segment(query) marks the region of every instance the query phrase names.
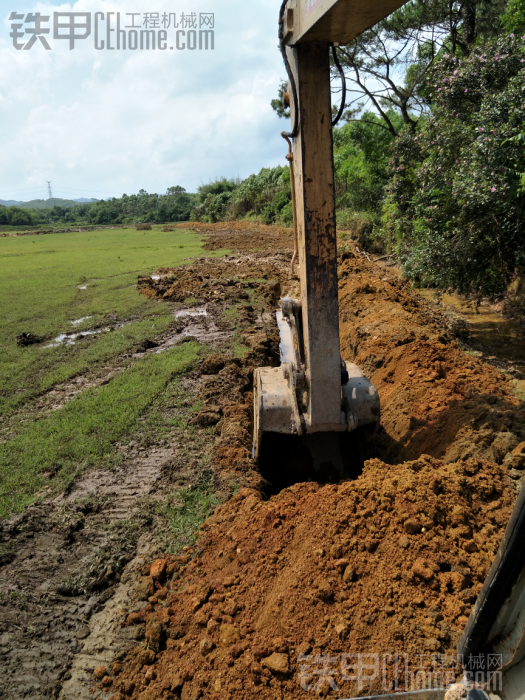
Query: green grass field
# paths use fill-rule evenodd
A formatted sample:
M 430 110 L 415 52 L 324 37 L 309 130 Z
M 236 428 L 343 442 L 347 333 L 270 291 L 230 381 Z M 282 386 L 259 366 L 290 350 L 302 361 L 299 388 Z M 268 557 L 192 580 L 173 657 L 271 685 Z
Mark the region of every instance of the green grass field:
M 132 229 L 108 230 L 11 238 L 0 238 L 0 259 L 1 263 L 0 292 L 2 311 L 0 318 L 0 416 L 8 414 L 32 397 L 69 378 L 85 371 L 94 364 L 126 351 L 138 340 L 157 335 L 167 328 L 172 320 L 171 312 L 166 305 L 154 303 L 139 295 L 134 288 L 138 275 L 153 272 L 158 266 L 178 266 L 183 259 L 199 255 L 201 251 L 200 236 L 181 230 L 163 233 L 159 228 L 145 232 Z M 50 348 L 17 348 L 16 337 L 23 332 L 30 332 L 51 341 L 60 334 L 76 330 L 85 331 L 103 327 L 106 314 L 115 314 L 120 322 L 133 322 L 113 332 L 89 337 L 73 346 Z M 71 322 L 84 317 L 92 317 L 75 327 Z
M 194 364 L 200 350 L 198 344 L 190 343 L 158 355 L 148 355 L 121 370 L 109 384 L 85 391 L 60 409 L 43 416 L 29 412 L 31 401 L 54 386 L 129 351 L 133 344 L 159 335 L 174 322 L 171 306 L 146 299 L 135 290 L 137 276 L 150 273 L 160 266 L 177 266 L 185 259 L 201 255 L 201 237 L 183 230 L 163 232 L 156 226 L 151 232 L 126 229 L 4 238 L 0 238 L 0 255 L 2 274 L 0 280 L 0 427 L 0 517 L 5 517 L 29 504 L 45 483 L 43 473 L 57 473 L 56 484 L 64 486 L 83 469 L 109 463 L 112 444 L 124 436 L 133 434 L 139 420 L 174 377 L 189 370 Z M 51 341 L 61 333 L 103 329 L 110 313 L 125 325 L 110 332 L 87 336 L 72 345 L 17 347 L 16 337 L 23 332 L 32 333 Z M 71 322 L 85 317 L 91 317 L 75 327 Z

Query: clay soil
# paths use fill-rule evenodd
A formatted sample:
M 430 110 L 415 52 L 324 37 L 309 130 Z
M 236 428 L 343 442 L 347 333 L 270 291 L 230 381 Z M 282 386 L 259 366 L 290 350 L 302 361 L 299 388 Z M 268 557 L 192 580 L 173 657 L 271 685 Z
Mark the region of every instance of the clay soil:
M 197 261 L 184 268 L 161 271 L 161 280 L 141 279 L 141 293 L 168 301 L 191 297 L 197 302 L 238 299 L 239 331 L 248 351 L 237 359 L 215 353 L 200 365 L 202 410 L 194 419 L 197 426 L 214 426 L 213 468 L 222 479 L 233 479 L 242 489 L 229 501 L 220 506 L 201 529 L 198 545 L 175 557 L 163 557 L 142 568 L 138 587 L 143 602 L 122 618 L 123 628 L 141 629 L 145 639 L 114 666 L 95 669 L 93 697 L 134 698 L 228 699 L 309 697 L 313 689 L 322 696 L 349 697 L 383 692 L 381 676 L 362 687 L 341 678 L 341 653 L 407 654 L 409 667 L 413 672 L 422 654 L 452 655 L 507 524 L 525 466 L 525 412 L 506 375 L 461 350 L 445 318 L 397 276 L 348 245 L 338 260 L 342 357 L 360 365 L 380 391 L 382 409 L 381 426 L 361 437 L 365 463 L 360 477 L 337 483 L 299 482 L 268 498 L 271 486 L 252 460 L 252 369 L 261 364 L 278 364 L 278 335 L 271 307 L 282 294 L 298 295 L 297 283 L 289 274 L 291 231 L 273 230 L 269 235 L 283 239 L 281 253 L 261 252 L 268 232 L 261 226 L 207 225 L 208 249 L 228 248 L 236 253 L 220 259 Z M 319 675 L 322 654 L 332 658 L 330 681 Z M 258 309 L 250 304 L 248 293 L 254 286 L 264 301 Z M 395 682 L 395 670 L 390 661 L 385 668 L 386 680 Z M 265 250 L 275 250 L 273 237 Z M 404 691 L 404 675 L 396 689 Z

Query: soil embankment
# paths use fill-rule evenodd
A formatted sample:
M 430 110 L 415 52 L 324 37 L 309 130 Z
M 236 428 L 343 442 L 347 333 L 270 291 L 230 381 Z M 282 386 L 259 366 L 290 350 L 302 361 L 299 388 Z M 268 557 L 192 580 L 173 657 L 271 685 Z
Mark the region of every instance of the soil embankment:
M 461 349 L 448 328 L 447 319 L 404 281 L 359 256 L 343 262 L 340 273 L 341 348 L 343 357 L 350 359 L 361 367 L 380 391 L 382 408 L 381 430 L 375 447 L 377 455 L 389 463 L 418 458 L 422 453 L 441 458 L 447 462 L 474 457 L 491 460 L 499 464 L 513 462 L 509 454 L 525 439 L 525 406 L 515 395 L 511 381 L 503 372 L 466 353 Z M 512 472 L 518 481 L 522 473 Z
M 381 393 L 382 426 L 365 440 L 368 460 L 359 479 L 338 484 L 298 483 L 265 501 L 264 479 L 251 460 L 252 414 L 251 374 L 263 347 L 276 347 L 269 317 L 264 332 L 256 329 L 267 312 L 245 307 L 241 310 L 242 335 L 253 351 L 244 359 L 228 360 L 214 355 L 202 365 L 201 395 L 203 406 L 195 421 L 215 423 L 214 469 L 245 487 L 204 524 L 198 546 L 177 557 L 164 558 L 143 569 L 142 585 L 152 594 L 123 621 L 123 625 L 144 630 L 146 646 L 130 651 L 123 669 L 109 670 L 96 689 L 112 687 L 115 698 L 197 698 L 308 697 L 301 684 L 317 683 L 323 654 L 334 659 L 332 679 L 346 697 L 382 692 L 381 676 L 360 688 L 352 681 L 341 684 L 340 653 L 408 654 L 412 673 L 421 654 L 452 654 L 506 526 L 525 465 L 525 412 L 506 375 L 461 351 L 444 317 L 404 282 L 356 253 L 347 252 L 340 261 L 341 356 L 362 366 Z M 268 279 L 268 302 L 284 293 L 297 294 L 297 284 L 288 277 L 289 254 L 240 253 L 218 261 L 199 260 L 188 268 L 162 271 L 164 279 L 141 281 L 143 294 L 168 300 L 190 295 L 201 302 L 228 294 L 228 286 L 248 284 L 255 276 Z M 210 248 L 222 247 L 215 238 L 228 239 L 230 249 L 246 250 L 249 240 L 264 241 L 264 233 L 245 226 L 236 231 L 223 225 L 207 226 Z M 337 694 L 328 679 L 317 688 L 321 695 Z M 393 656 L 385 665 L 385 680 L 394 680 Z

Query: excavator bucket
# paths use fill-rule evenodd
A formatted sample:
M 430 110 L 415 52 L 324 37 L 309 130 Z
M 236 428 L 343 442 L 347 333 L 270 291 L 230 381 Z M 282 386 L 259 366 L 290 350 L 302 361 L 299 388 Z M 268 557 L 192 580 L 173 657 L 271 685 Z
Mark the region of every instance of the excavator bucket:
M 254 453 L 274 493 L 299 481 L 335 481 L 356 476 L 360 473 L 363 460 L 360 443 L 354 433 L 359 427 L 378 423 L 380 416 L 380 403 L 378 391 L 355 364 L 341 361 L 337 377 L 339 392 L 335 404 L 336 411 L 326 412 L 335 414 L 339 422 L 321 425 L 321 430 L 307 429 L 309 395 L 301 332 L 301 305 L 297 300 L 283 299 L 281 304 L 287 319 L 283 322 L 283 311 L 277 311 L 281 336 L 281 366 L 256 369 L 254 375 Z

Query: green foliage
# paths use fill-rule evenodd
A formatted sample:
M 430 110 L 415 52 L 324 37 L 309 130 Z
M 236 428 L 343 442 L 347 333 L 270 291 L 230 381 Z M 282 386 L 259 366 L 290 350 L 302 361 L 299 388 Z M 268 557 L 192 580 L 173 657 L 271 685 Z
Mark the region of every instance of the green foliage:
M 88 223 L 102 225 L 137 222 L 150 223 L 188 221 L 195 202 L 195 195 L 187 193 L 183 187 L 169 187 L 165 195 L 149 194 L 144 190 L 140 190 L 138 194 L 129 196 L 125 194 L 120 199 L 114 198 L 108 201 L 102 200 L 93 205 L 87 205 L 86 209 L 79 208 L 78 214 L 85 219 Z M 62 219 L 66 216 L 72 218 L 77 214 L 76 207 L 67 213 L 59 212 Z
M 38 224 L 40 219 L 38 215 L 33 211 L 21 208 L 17 206 L 13 206 L 7 207 L 0 204 L 0 226 L 33 226 Z
M 377 211 L 384 194 L 384 189 L 390 177 L 389 159 L 392 136 L 384 127 L 380 118 L 372 113 L 364 113 L 362 121 L 351 122 L 334 131 L 334 160 L 336 179 L 337 207 L 360 211 Z M 401 116 L 393 110 L 389 110 L 388 117 L 400 129 L 403 123 Z
M 509 0 L 506 10 L 502 18 L 504 24 L 508 32 L 521 32 L 525 30 L 525 0 Z
M 289 168 L 278 166 L 274 168 L 263 168 L 257 175 L 253 174 L 243 181 L 229 180 L 222 178 L 212 183 L 200 187 L 198 191 L 199 202 L 192 212 L 192 216 L 195 220 L 212 223 L 220 221 L 253 216 L 262 218 L 265 224 L 282 223 L 289 226 L 292 220 L 291 195 Z
M 25 209 L 15 206 L 5 207 L 0 205 L 0 225 L 23 226 L 66 224 L 106 225 L 141 222 L 148 223 L 156 223 L 189 221 L 191 212 L 197 200 L 197 196 L 186 192 L 181 186 L 169 187 L 165 195 L 149 194 L 143 189 L 136 195 L 127 195 L 109 200 L 101 200 L 91 203 L 78 203 L 56 200 L 50 200 L 55 204 L 49 209 L 49 201 L 42 200 L 42 205 L 38 209 L 38 201 L 33 202 L 31 209 Z
M 388 203 L 388 223 L 397 233 L 405 274 L 421 283 L 451 288 L 463 293 L 492 296 L 503 293 L 514 274 L 525 272 L 525 239 L 523 234 L 524 196 L 520 183 L 521 175 L 525 170 L 525 151 L 519 138 L 525 117 L 525 52 L 522 41 L 510 36 L 479 45 L 467 56 L 461 59 L 445 54 L 432 71 L 428 81 L 432 115 L 422 121 L 417 134 L 404 131 L 394 145 L 393 176 Z

